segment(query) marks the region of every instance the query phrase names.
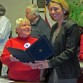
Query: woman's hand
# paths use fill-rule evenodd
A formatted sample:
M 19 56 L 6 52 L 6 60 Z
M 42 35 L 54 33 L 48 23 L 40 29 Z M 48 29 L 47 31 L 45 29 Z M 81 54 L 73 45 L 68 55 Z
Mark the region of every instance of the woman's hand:
M 33 69 L 38 69 L 38 63 L 35 63 L 29 62 L 29 64 L 32 68 Z
M 10 56 L 10 60 L 13 62 L 18 62 L 20 61 L 11 55 Z
M 45 69 L 49 68 L 47 60 L 43 61 L 35 61 L 35 63 L 30 62 L 29 64 L 32 68 L 33 69 Z
M 42 61 L 36 61 L 37 65 L 38 65 L 37 68 L 40 69 L 45 69 L 49 68 L 48 61 L 46 60 Z

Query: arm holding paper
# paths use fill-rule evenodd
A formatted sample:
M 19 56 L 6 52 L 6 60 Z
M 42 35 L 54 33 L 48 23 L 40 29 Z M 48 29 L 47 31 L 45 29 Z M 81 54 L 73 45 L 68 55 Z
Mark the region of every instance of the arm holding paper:
M 48 60 L 43 60 L 45 61 L 35 61 L 35 63 L 31 63 L 30 61 L 29 65 L 33 68 L 31 69 L 45 69 L 50 68 L 50 66 L 48 62 Z
M 11 55 L 10 56 L 10 60 L 13 62 L 17 62 L 20 61 Z
M 41 37 L 37 40 L 37 41 L 28 48 L 25 50 L 18 49 L 10 47 L 7 48 L 10 53 L 15 57 L 18 59 L 20 60 L 18 61 L 24 62 L 28 62 L 26 63 L 31 62 L 35 62 L 36 61 L 47 60 L 50 56 L 51 58 L 54 53 L 54 50 L 52 46 L 46 36 L 45 35 Z M 34 50 L 33 51 L 33 49 L 34 49 Z M 24 55 L 25 55 L 25 56 L 24 57 Z M 20 58 L 20 56 L 21 56 L 21 57 Z

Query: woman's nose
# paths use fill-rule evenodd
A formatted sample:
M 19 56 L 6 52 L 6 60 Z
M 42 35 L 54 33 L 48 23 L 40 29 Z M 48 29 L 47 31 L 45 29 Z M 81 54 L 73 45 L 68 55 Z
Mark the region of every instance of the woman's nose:
M 53 9 L 52 8 L 51 13 L 55 13 L 55 10 Z

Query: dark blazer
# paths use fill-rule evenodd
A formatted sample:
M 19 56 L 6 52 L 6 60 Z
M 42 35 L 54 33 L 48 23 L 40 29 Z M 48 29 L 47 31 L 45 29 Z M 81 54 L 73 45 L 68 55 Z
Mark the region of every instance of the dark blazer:
M 54 47 L 55 53 L 52 59 L 49 60 L 49 65 L 53 67 L 49 69 L 50 75 L 51 75 L 53 69 L 55 68 L 58 76 L 58 79 L 66 79 L 77 78 L 80 74 L 80 66 L 78 61 L 77 52 L 78 44 L 80 37 L 80 31 L 77 24 L 70 20 L 65 21 L 67 22 L 63 22 L 61 29 L 59 33 L 55 39 L 54 43 Z M 57 26 L 57 22 L 52 28 L 50 39 L 51 40 L 52 40 L 53 34 L 55 31 Z

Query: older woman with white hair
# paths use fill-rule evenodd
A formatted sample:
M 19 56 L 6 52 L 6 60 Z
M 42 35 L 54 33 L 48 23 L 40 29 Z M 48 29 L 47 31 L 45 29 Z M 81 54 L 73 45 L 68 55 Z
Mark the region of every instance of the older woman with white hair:
M 16 20 L 16 32 L 18 35 L 18 37 L 9 39 L 6 44 L 4 48 L 3 52 L 1 56 L 2 63 L 8 66 L 8 78 L 14 80 L 23 81 L 27 81 L 32 82 L 30 81 L 39 82 L 40 80 L 40 70 L 36 69 L 33 70 L 29 65 L 26 65 L 18 60 L 10 54 L 8 50 L 7 51 L 6 47 L 10 47 L 17 48 L 23 50 L 25 50 L 35 42 L 39 39 L 31 37 L 30 33 L 31 35 L 31 29 L 32 31 L 31 27 L 30 22 L 28 19 L 24 18 L 20 18 Z

